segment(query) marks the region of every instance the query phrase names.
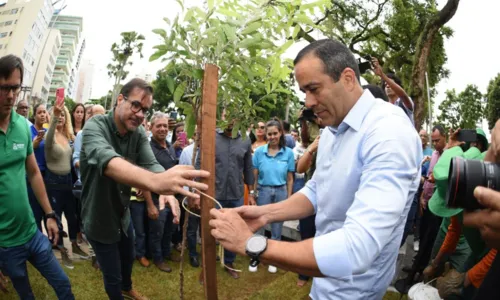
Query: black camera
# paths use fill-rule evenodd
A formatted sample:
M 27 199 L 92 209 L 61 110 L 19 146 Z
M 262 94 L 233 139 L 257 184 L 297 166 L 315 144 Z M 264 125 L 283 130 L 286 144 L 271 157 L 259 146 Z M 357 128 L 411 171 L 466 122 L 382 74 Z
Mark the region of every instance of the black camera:
M 362 57 L 367 61 L 363 62 L 362 63 L 361 58 L 358 58 L 358 66 L 360 73 L 360 74 L 364 74 L 367 71 L 371 69 L 372 69 L 371 61 L 371 57 L 369 56 L 364 56 L 366 57 Z
M 300 116 L 299 120 L 303 119 L 309 122 L 314 122 L 314 121 L 317 117 L 314 113 L 312 109 L 304 108 L 302 112 L 301 117 Z
M 462 208 L 468 211 L 471 211 L 484 208 L 476 199 L 473 194 L 474 190 L 477 186 L 483 186 L 498 191 L 500 187 L 500 166 L 494 163 L 486 162 L 479 160 L 468 160 L 461 157 L 454 157 L 451 162 L 448 180 L 448 189 L 446 194 L 446 198 L 448 207 L 457 208 Z

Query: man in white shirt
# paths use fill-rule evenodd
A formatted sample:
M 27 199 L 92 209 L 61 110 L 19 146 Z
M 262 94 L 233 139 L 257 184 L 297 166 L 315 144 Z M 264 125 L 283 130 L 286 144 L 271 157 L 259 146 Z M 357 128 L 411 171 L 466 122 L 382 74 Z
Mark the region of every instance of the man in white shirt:
M 422 159 L 421 142 L 411 122 L 402 110 L 391 104 L 375 98 L 369 91 L 362 89 L 357 61 L 347 47 L 337 41 L 327 39 L 311 43 L 300 52 L 294 62 L 296 79 L 301 89 L 306 95 L 306 106 L 314 111 L 327 127 L 322 132 L 319 147 L 316 170 L 312 178 L 301 191 L 282 202 L 264 206 L 246 206 L 234 209 L 212 210 L 212 234 L 226 249 L 251 256 L 253 265 L 260 260 L 283 269 L 315 277 L 310 295 L 311 299 L 382 299 L 395 273 L 395 264 L 407 214 L 420 180 L 420 163 Z M 291 243 L 266 239 L 253 233 L 266 224 L 288 220 L 300 219 L 316 213 L 316 236 L 312 239 Z

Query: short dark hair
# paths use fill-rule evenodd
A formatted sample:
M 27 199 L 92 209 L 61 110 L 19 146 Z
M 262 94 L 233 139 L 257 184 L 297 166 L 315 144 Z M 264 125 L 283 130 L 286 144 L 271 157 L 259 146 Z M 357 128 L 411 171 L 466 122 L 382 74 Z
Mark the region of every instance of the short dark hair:
M 351 51 L 343 44 L 336 40 L 330 39 L 323 39 L 311 43 L 299 52 L 294 61 L 294 65 L 297 65 L 307 54 L 313 54 L 323 62 L 324 66 L 324 71 L 336 82 L 340 79 L 341 73 L 347 68 L 351 69 L 356 73 L 356 77 L 360 82 L 360 73 L 357 61 Z
M 433 126 L 432 131 L 433 133 L 436 130 L 438 130 L 441 136 L 446 137 L 446 132 L 443 126 L 439 124 Z
M 21 84 L 23 83 L 24 69 L 23 63 L 21 59 L 21 58 L 18 57 L 14 55 L 10 54 L 11 55 L 7 55 L 0 58 L 0 78 L 4 79 L 8 79 L 17 68 L 20 72 L 21 78 Z
M 286 132 L 290 132 L 290 130 L 291 126 L 289 122 L 285 121 L 282 121 L 284 131 Z
M 400 78 L 393 73 L 389 73 L 388 72 L 387 77 L 391 79 L 397 84 L 401 87 L 402 87 L 402 82 Z
M 142 79 L 138 78 L 134 78 L 125 84 L 120 91 L 120 92 L 124 97 L 128 97 L 132 91 L 136 88 L 138 88 L 146 92 L 148 96 L 153 94 L 153 88 L 149 83 Z
M 285 148 L 286 146 L 285 137 L 282 123 L 279 119 L 275 118 L 266 123 L 266 131 L 268 127 L 277 127 L 278 131 L 282 134 L 281 135 L 279 143 L 279 148 Z
M 368 89 L 375 98 L 378 98 L 388 102 L 388 99 L 384 91 L 378 86 L 370 84 L 366 84 L 368 85 L 363 85 L 363 89 Z

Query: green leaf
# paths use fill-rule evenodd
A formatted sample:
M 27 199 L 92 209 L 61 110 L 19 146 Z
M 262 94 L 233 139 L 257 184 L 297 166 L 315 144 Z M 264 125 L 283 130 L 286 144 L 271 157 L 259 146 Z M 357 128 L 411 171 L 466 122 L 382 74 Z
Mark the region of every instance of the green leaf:
M 262 25 L 262 23 L 260 22 L 254 22 L 250 24 L 240 33 L 244 35 L 253 33 L 259 29 Z
M 281 53 L 283 53 L 287 51 L 285 50 L 289 50 L 288 49 L 294 42 L 293 40 L 289 40 L 279 48 L 278 52 Z
M 151 56 L 149 59 L 150 62 L 156 60 L 161 57 L 167 53 L 167 51 L 163 50 L 159 50 L 157 51 L 153 54 Z
M 195 79 L 202 80 L 204 75 L 204 70 L 202 69 L 194 69 L 192 73 L 192 74 Z
M 171 94 L 174 94 L 175 90 L 175 86 L 174 79 L 172 77 L 168 76 L 167 78 L 166 76 L 166 80 L 167 86 Z
M 189 138 L 193 137 L 196 125 L 196 119 L 194 115 L 192 109 L 190 113 L 186 115 L 186 119 L 185 123 L 186 129 L 186 133 Z
M 214 0 L 207 0 L 208 8 L 210 11 L 214 6 Z
M 165 39 L 167 38 L 167 34 L 165 30 L 163 29 L 153 29 L 153 31 L 152 29 L 153 33 L 160 35 L 161 37 Z
M 175 90 L 173 97 L 174 101 L 175 102 L 177 103 L 181 98 L 184 94 L 187 83 L 185 82 L 183 82 L 179 84 Z
M 171 22 L 169 18 L 164 17 L 163 20 L 169 25 L 171 25 Z
M 232 131 L 232 137 L 235 138 L 237 137 L 239 130 L 240 125 L 241 125 L 240 121 L 236 121 L 233 126 Z
M 176 0 L 179 5 L 181 6 L 182 10 L 183 12 L 184 10 L 184 8 L 183 1 L 179 0 Z
M 292 34 L 292 38 L 294 38 L 295 39 L 300 31 L 301 27 L 300 29 L 300 25 L 296 25 L 294 28 L 294 30 Z
M 229 41 L 233 41 L 237 39 L 237 36 L 234 28 L 226 24 L 222 27 L 226 36 Z
M 242 16 L 236 12 L 229 10 L 225 8 L 219 8 L 218 11 L 220 13 L 227 16 L 232 17 L 239 18 Z

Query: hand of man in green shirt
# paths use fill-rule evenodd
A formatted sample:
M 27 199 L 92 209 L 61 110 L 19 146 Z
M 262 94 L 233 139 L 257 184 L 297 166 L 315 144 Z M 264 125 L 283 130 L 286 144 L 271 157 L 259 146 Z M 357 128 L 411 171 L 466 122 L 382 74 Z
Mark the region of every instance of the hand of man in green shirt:
M 53 245 L 57 245 L 59 228 L 58 227 L 56 220 L 52 218 L 48 218 L 46 223 L 47 227 L 47 231 L 49 240 L 51 241 Z

